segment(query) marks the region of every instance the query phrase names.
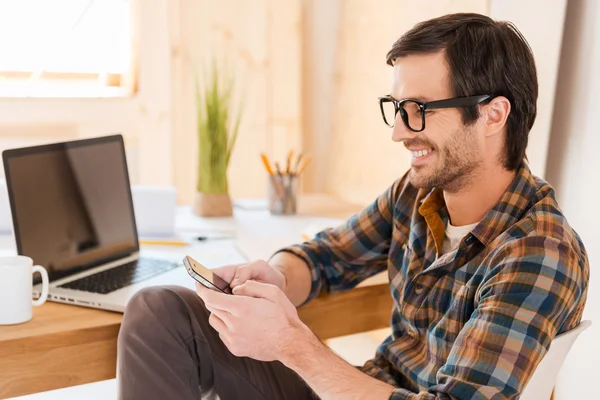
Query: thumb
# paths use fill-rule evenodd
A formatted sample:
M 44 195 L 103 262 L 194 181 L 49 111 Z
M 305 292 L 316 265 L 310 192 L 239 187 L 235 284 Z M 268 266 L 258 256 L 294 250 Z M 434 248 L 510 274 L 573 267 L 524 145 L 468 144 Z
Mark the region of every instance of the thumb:
M 242 265 L 236 269 L 235 274 L 232 279 L 230 285 L 233 288 L 242 284 L 252 278 L 251 273 L 252 275 L 252 270 L 246 265 Z
M 234 295 L 241 295 L 251 297 L 259 298 L 263 298 L 271 301 L 276 302 L 281 293 L 281 289 L 274 285 L 255 281 L 253 280 L 249 280 L 244 283 L 236 287 L 232 291 Z
M 227 282 L 231 282 L 238 268 L 244 264 L 235 264 L 233 265 L 227 265 L 216 268 L 211 269 L 211 271 L 222 279 Z

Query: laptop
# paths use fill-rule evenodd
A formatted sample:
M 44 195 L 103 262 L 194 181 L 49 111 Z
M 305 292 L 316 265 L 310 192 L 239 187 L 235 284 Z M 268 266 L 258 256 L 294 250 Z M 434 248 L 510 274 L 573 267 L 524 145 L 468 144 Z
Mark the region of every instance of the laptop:
M 140 251 L 123 139 L 121 134 L 103 137 L 9 150 L 3 151 L 3 159 L 18 253 L 32 258 L 34 263 L 47 268 L 50 284 L 48 300 L 122 312 L 131 296 L 141 288 L 154 285 L 186 283 L 184 286 L 193 287 L 193 282 L 180 264 L 183 257 L 172 260 L 165 258 L 140 256 Z M 33 297 L 41 295 L 41 277 L 34 276 Z

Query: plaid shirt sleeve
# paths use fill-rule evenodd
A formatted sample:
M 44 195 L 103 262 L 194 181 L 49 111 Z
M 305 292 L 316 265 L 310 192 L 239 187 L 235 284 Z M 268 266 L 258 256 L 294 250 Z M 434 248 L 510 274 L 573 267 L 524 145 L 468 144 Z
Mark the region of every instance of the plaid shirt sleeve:
M 291 253 L 303 259 L 310 268 L 312 281 L 310 294 L 307 301 L 316 297 L 323 292 L 333 293 L 352 288 L 365 279 L 382 271 L 386 270 L 388 253 L 390 246 L 393 224 L 393 211 L 396 193 L 404 178 L 397 181 L 364 210 L 351 218 L 344 224 L 338 227 L 325 230 L 317 234 L 313 240 L 280 250 Z
M 426 392 L 416 393 L 400 388 L 395 390 L 390 398 L 396 400 L 471 399 L 505 399 L 517 397 L 522 391 L 556 335 L 568 316 L 581 311 L 576 309 L 577 299 L 584 295 L 585 272 L 572 248 L 567 244 L 556 239 L 540 236 L 528 236 L 506 244 L 488 258 L 489 268 L 475 294 L 475 310 L 461 331 L 446 362 L 438 372 L 437 383 Z

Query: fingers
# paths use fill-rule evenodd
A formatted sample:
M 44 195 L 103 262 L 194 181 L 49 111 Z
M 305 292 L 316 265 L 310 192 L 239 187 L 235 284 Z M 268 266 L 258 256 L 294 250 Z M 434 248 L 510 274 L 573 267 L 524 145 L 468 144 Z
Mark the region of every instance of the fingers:
M 244 315 L 247 309 L 247 305 L 243 298 L 221 293 L 205 287 L 201 283 L 196 283 L 196 291 L 198 295 L 204 302 L 207 309 L 215 311 L 223 311 L 233 315 Z
M 208 320 L 209 324 L 218 332 L 221 334 L 221 333 L 225 333 L 228 329 L 227 325 L 224 320 L 219 317 L 216 312 L 211 312 L 211 313 Z
M 239 295 L 258 298 L 263 298 L 271 301 L 276 302 L 283 293 L 277 286 L 270 284 L 263 283 L 251 280 L 249 280 L 233 289 L 233 295 Z
M 232 349 L 231 343 L 228 339 L 229 332 L 229 328 L 223 319 L 219 318 L 221 317 L 215 313 L 211 313 L 208 320 L 209 324 L 218 334 L 221 340 L 229 350 L 231 353 L 231 347 Z
M 219 333 L 219 336 L 222 341 L 229 350 L 231 348 L 231 344 L 230 343 L 227 339 L 226 335 L 221 333 Z
M 212 289 L 207 288 L 203 285 L 199 283 L 196 283 L 196 291 L 198 295 L 204 302 L 206 306 L 215 309 L 231 312 L 229 308 L 230 302 L 227 301 L 227 297 L 233 297 L 224 293 L 220 293 Z
M 212 272 L 228 283 L 232 281 L 236 273 L 236 270 L 241 266 L 246 264 L 234 264 L 232 265 L 228 265 L 222 266 L 218 268 L 211 269 Z
M 237 268 L 235 275 L 229 285 L 233 288 L 240 285 L 249 280 L 255 280 L 264 281 L 268 279 L 267 276 L 272 267 L 264 260 L 256 260 L 246 264 L 242 265 Z
M 236 270 L 233 278 L 230 283 L 230 287 L 233 288 L 246 282 L 247 280 L 252 279 L 252 267 L 253 263 L 239 266 Z
M 218 333 L 223 333 L 228 332 L 229 328 L 227 324 L 223 318 L 222 314 L 220 316 L 218 312 L 213 312 L 211 311 L 209 318 L 208 316 L 208 321 L 209 325 L 213 327 L 215 331 L 220 332 Z

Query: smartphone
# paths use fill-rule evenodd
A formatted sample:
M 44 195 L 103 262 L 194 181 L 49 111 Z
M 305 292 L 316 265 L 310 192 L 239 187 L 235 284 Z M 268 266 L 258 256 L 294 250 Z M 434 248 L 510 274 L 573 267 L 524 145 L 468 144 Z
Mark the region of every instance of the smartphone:
M 204 286 L 210 289 L 218 291 L 227 294 L 231 294 L 232 292 L 229 284 L 210 270 L 189 256 L 186 256 L 183 260 L 184 265 L 189 275 Z

